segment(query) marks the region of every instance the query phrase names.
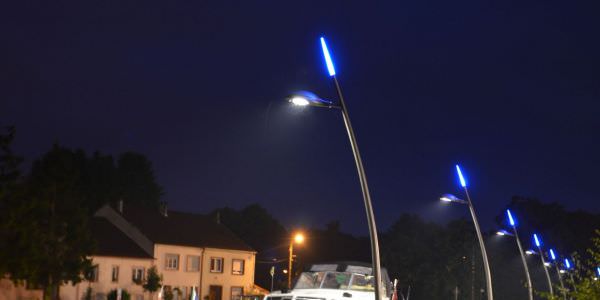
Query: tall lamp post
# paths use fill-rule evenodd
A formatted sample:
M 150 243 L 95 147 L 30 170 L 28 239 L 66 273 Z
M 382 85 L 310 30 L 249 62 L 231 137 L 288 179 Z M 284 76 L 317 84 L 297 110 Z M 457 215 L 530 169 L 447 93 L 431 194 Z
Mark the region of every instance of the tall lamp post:
M 466 181 L 461 171 L 460 167 L 456 164 L 456 169 L 461 185 L 464 190 L 467 197 L 466 201 L 449 194 L 447 194 L 441 197 L 440 200 L 448 202 L 454 202 L 468 205 L 472 218 L 476 231 L 479 243 L 484 265 L 484 269 L 486 277 L 487 297 L 488 300 L 493 300 L 493 294 L 491 273 L 489 263 L 485 246 L 483 239 L 478 221 L 476 215 L 475 210 L 468 192 L 467 185 Z
M 511 234 L 505 231 L 498 231 L 497 235 L 511 235 L 515 238 L 521 258 L 522 262 L 525 272 L 527 284 L 529 299 L 533 300 L 533 293 L 532 284 L 525 256 L 516 228 L 516 220 L 508 208 L 506 211 L 509 223 L 513 230 Z
M 563 294 L 563 298 L 566 300 L 566 293 L 564 285 L 560 271 L 559 265 L 557 261 L 557 257 L 553 249 L 549 249 L 550 258 L 554 264 L 557 274 L 561 288 L 562 294 Z
M 293 264 L 293 247 L 294 243 L 298 244 L 302 244 L 304 240 L 304 235 L 301 233 L 296 233 L 292 239 L 290 241 L 289 248 L 288 269 L 288 289 L 291 289 L 292 275 L 293 274 L 292 270 Z
M 370 236 L 373 271 L 375 282 L 374 286 L 375 290 L 375 300 L 381 300 L 381 271 L 379 249 L 377 231 L 370 193 L 369 190 L 366 176 L 354 131 L 351 125 L 349 114 L 339 83 L 336 77 L 336 73 L 332 59 L 325 40 L 322 36 L 320 42 L 328 72 L 330 77 L 332 77 L 335 85 L 338 97 L 338 103 L 334 105 L 334 102 L 322 99 L 311 93 L 303 92 L 291 97 L 289 101 L 295 105 L 304 106 L 314 106 L 321 107 L 336 108 L 341 111 L 344 123 L 352 149 L 361 187 L 367 218 Z
M 542 265 L 544 269 L 547 280 L 549 291 L 552 297 L 554 295 L 553 290 L 553 289 L 549 273 L 547 269 L 546 263 L 545 261 L 543 252 L 541 248 L 541 241 L 537 234 L 533 234 L 534 241 L 536 246 L 538 250 L 539 255 L 541 259 Z
M 573 274 L 571 271 L 572 266 L 570 260 L 567 258 L 564 259 L 565 272 L 567 272 L 568 273 L 570 277 L 571 285 L 573 288 L 576 293 L 577 291 L 575 283 L 573 276 Z

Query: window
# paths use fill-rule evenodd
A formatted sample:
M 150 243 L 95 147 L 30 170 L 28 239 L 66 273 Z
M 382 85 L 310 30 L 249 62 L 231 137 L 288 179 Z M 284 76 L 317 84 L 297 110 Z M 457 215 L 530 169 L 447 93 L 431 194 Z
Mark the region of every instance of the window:
M 237 275 L 243 275 L 244 273 L 244 260 L 242 259 L 233 259 L 232 262 L 232 274 Z
M 223 271 L 223 258 L 217 258 L 213 257 L 211 258 L 210 267 L 210 272 L 215 273 L 222 273 Z
M 99 267 L 98 265 L 94 265 L 90 270 L 87 276 L 89 281 L 92 282 L 96 282 L 98 281 L 99 271 Z
M 243 287 L 237 287 L 233 286 L 235 287 L 231 287 L 231 300 L 240 300 L 242 299 L 243 291 Z
M 132 272 L 132 281 L 135 283 L 139 284 L 143 281 L 144 275 L 144 268 L 142 267 L 133 267 Z
M 187 256 L 187 266 L 186 270 L 189 272 L 194 272 L 199 271 L 200 260 L 199 256 Z
M 119 272 L 119 266 L 114 266 L 112 267 L 111 280 L 113 282 L 118 282 Z
M 170 270 L 178 270 L 179 268 L 179 255 L 177 254 L 166 254 L 165 257 L 165 269 Z

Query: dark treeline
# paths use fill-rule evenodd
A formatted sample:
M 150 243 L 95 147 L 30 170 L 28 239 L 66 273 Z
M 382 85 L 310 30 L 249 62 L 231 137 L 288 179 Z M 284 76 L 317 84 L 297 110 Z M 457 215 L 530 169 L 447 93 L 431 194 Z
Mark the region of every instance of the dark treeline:
M 405 295 L 410 285 L 412 299 L 454 299 L 456 293 L 458 299 L 483 299 L 485 282 L 479 246 L 476 239 L 471 219 L 458 219 L 445 224 L 428 222 L 416 215 L 400 214 L 397 221 L 389 228 L 380 232 L 380 240 L 382 263 L 392 278 L 399 279 L 399 288 Z M 535 230 L 543 236 L 546 243 L 553 246 L 563 255 L 570 255 L 575 252 L 582 254 L 593 245 L 590 240 L 594 234 L 594 229 L 600 228 L 600 215 L 577 211 L 573 213 L 554 203 L 546 204 L 534 199 L 514 197 L 508 206 L 519 220 L 519 228 L 523 245 L 527 250 L 532 246 L 531 235 Z M 255 282 L 263 287 L 270 288 L 271 280 L 269 273 L 271 266 L 276 266 L 274 289 L 285 288 L 286 276 L 281 270 L 287 269 L 288 248 L 292 232 L 288 232 L 273 216 L 256 203 L 240 210 L 226 208 L 215 210 L 212 214 L 258 251 Z M 305 229 L 306 240 L 304 245 L 294 247 L 294 252 L 297 256 L 294 265 L 296 275 L 303 267 L 313 263 L 332 261 L 371 261 L 369 237 L 359 237 L 340 231 L 340 222 L 332 221 L 323 228 Z M 495 230 L 491 230 L 484 235 L 493 274 L 494 296 L 499 299 L 527 299 L 523 269 L 515 242 L 512 237 L 495 235 Z M 547 285 L 539 257 L 532 256 L 527 258 L 535 290 L 546 291 Z M 506 228 L 504 212 L 499 212 L 497 219 L 498 229 Z
M 10 274 L 11 279 L 17 281 L 26 280 L 30 285 L 42 287 L 47 298 L 57 299 L 60 283 L 83 281 L 86 268 L 90 266 L 89 256 L 93 253 L 94 243 L 87 226 L 88 219 L 98 207 L 121 200 L 127 205 L 159 209 L 161 204 L 162 188 L 156 183 L 151 162 L 141 154 L 127 152 L 116 157 L 99 153 L 88 154 L 81 150 L 74 150 L 55 145 L 45 154 L 33 162 L 28 172 L 21 173 L 19 167 L 22 159 L 10 149 L 15 136 L 14 127 L 0 131 L 0 274 Z M 482 299 L 484 282 L 480 252 L 470 219 L 460 219 L 444 224 L 425 221 L 418 216 L 399 213 L 397 220 L 390 228 L 380 229 L 380 243 L 383 266 L 387 268 L 391 278 L 399 279 L 399 288 L 404 294 L 410 286 L 412 299 Z M 544 203 L 532 198 L 515 197 L 508 205 L 518 219 L 521 239 L 525 248 L 531 248 L 531 233 L 536 232 L 541 234 L 546 245 L 551 245 L 563 256 L 576 252 L 585 257 L 585 250 L 592 247 L 590 240 L 595 229 L 600 229 L 600 215 L 579 211 L 572 212 L 555 203 Z M 286 278 L 282 271 L 287 268 L 287 259 L 291 233 L 262 206 L 254 204 L 241 209 L 222 208 L 212 212 L 213 217 L 224 224 L 258 252 L 255 279 L 257 284 L 269 288 L 271 283 L 269 270 L 272 266 L 276 267 L 274 288 L 279 289 L 285 285 Z M 341 223 L 332 221 L 323 228 L 305 228 L 306 243 L 295 248 L 294 274 L 311 263 L 333 261 L 371 261 L 369 238 L 341 232 Z M 523 271 L 513 238 L 496 236 L 491 229 L 486 235 L 486 246 L 489 254 L 497 299 L 526 299 Z M 534 288 L 541 291 L 547 289 L 539 257 L 528 257 Z M 505 212 L 500 210 L 496 219 L 498 227 L 507 229 Z

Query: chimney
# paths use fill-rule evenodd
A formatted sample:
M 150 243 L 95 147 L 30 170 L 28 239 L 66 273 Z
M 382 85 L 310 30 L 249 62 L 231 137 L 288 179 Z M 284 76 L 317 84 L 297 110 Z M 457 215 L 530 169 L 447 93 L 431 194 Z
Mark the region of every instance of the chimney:
M 164 217 L 168 217 L 168 211 L 167 202 L 161 202 L 160 205 L 160 214 Z
M 123 214 L 123 200 L 121 199 L 120 198 L 117 204 L 117 209 L 120 214 Z

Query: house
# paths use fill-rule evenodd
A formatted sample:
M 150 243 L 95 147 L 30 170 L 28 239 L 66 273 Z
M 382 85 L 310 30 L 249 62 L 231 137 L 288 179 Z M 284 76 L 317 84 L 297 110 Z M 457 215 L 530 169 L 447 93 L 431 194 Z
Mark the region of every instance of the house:
M 92 257 L 94 268 L 90 276 L 92 280 L 73 285 L 63 285 L 60 290 L 61 300 L 81 300 L 90 287 L 93 299 L 102 300 L 110 291 L 120 288 L 129 291 L 132 300 L 157 299 L 158 293 L 151 295 L 144 291 L 140 283 L 145 277 L 149 268 L 156 266 L 158 273 L 163 276 L 164 293 L 172 292 L 174 300 L 188 299 L 193 292 L 197 295 L 199 300 L 238 300 L 243 295 L 252 293 L 255 288 L 254 283 L 255 251 L 236 236 L 223 225 L 203 215 L 165 210 L 161 212 L 142 209 L 123 209 L 122 205 L 116 210 L 107 205 L 98 211 L 92 221 L 92 231 L 97 240 L 97 250 Z

